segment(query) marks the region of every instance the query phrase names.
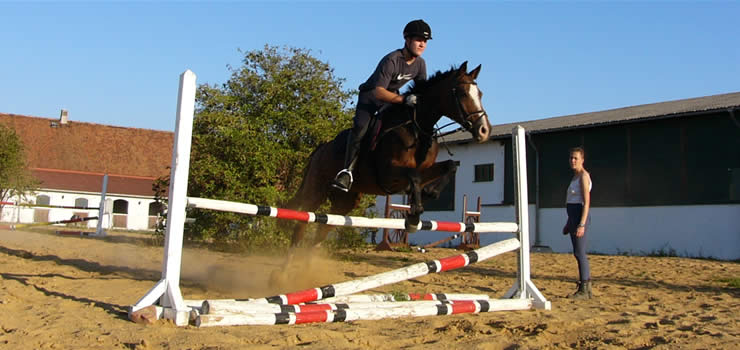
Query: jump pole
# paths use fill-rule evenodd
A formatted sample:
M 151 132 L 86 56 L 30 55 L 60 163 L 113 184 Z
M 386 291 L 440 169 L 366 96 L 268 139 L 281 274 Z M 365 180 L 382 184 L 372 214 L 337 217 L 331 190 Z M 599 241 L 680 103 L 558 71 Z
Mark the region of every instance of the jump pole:
M 485 260 L 500 254 L 518 249 L 520 245 L 516 237 L 506 240 L 494 243 L 476 250 L 442 259 L 419 263 L 402 268 L 358 279 L 290 293 L 252 300 L 248 303 L 267 303 L 288 305 L 297 304 L 320 300 L 330 297 L 350 295 L 389 284 L 395 283 L 429 274 L 451 270 L 463 267 L 476 262 Z
M 45 226 L 59 224 L 75 223 L 88 221 L 93 220 L 97 220 L 99 217 L 86 217 L 82 218 L 73 219 L 65 220 L 60 220 L 56 221 L 42 222 L 23 224 L 12 224 L 7 226 L 11 230 L 15 230 L 21 228 L 33 227 L 40 226 Z
M 489 296 L 484 294 L 471 294 L 449 293 L 426 293 L 422 294 L 418 293 L 410 293 L 408 294 L 397 295 L 391 294 L 356 294 L 322 299 L 322 302 L 331 303 L 373 302 L 388 302 L 411 301 L 432 301 L 455 300 L 480 300 L 489 299 Z
M 243 203 L 192 197 L 187 198 L 188 207 L 205 209 L 259 216 L 268 216 L 283 219 L 300 221 L 310 223 L 319 223 L 336 226 L 342 226 L 368 228 L 405 229 L 405 219 L 377 218 L 372 218 L 315 213 Z M 505 222 L 471 223 L 427 220 L 421 220 L 417 226 L 419 230 L 451 232 L 491 232 L 514 233 L 518 231 L 517 223 Z
M 326 303 L 369 303 L 390 302 L 413 301 L 438 301 L 461 300 L 482 300 L 489 299 L 489 295 L 483 294 L 444 293 L 411 293 L 407 294 L 396 295 L 392 294 L 356 294 L 326 298 L 322 299 L 321 302 Z M 250 305 L 256 305 L 251 302 L 260 299 L 210 299 L 197 302 L 198 306 L 206 302 L 217 302 L 244 303 Z
M 365 302 L 343 303 L 311 303 L 296 305 L 257 304 L 223 300 L 208 300 L 203 303 L 201 307 L 201 314 L 214 314 L 218 315 L 229 314 L 287 313 L 293 313 L 350 309 L 395 308 L 411 308 L 423 305 L 458 304 L 469 303 L 474 300 L 432 300 L 410 301 L 386 302 Z M 489 300 L 489 298 L 485 298 L 484 300 Z
M 470 313 L 474 313 L 529 309 L 533 306 L 531 299 L 501 299 L 499 300 L 489 300 L 471 301 L 452 304 L 423 304 L 415 306 L 392 308 L 356 309 L 348 309 L 290 313 L 235 314 L 212 315 L 208 314 L 202 314 L 196 320 L 196 326 L 201 327 L 237 325 L 267 325 L 342 322 L 361 320 L 376 320 L 390 318 L 433 316 Z

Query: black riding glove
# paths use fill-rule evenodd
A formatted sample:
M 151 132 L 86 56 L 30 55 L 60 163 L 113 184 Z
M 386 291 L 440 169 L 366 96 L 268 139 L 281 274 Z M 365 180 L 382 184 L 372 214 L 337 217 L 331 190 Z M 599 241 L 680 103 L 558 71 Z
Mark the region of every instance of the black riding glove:
M 415 106 L 417 103 L 417 99 L 418 99 L 417 95 L 413 94 L 409 94 L 409 95 L 404 96 L 403 101 L 404 104 L 410 107 L 415 107 Z

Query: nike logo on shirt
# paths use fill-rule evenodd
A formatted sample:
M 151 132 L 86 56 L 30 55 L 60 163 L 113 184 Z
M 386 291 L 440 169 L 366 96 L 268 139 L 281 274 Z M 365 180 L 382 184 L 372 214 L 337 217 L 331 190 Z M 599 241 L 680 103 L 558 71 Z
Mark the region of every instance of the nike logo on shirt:
M 400 80 L 398 81 L 405 80 L 409 80 L 413 77 L 412 76 L 411 74 L 398 74 L 396 78 L 396 80 Z

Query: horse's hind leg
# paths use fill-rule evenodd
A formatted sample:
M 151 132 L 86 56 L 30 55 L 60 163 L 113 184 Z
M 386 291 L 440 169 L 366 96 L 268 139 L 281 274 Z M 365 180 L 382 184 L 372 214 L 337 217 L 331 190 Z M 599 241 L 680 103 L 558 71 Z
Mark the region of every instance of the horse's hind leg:
M 308 211 L 314 211 L 320 207 L 326 200 L 328 196 L 328 184 L 332 175 L 326 172 L 325 166 L 327 153 L 332 149 L 325 144 L 315 151 L 310 159 L 300 187 L 291 200 L 286 203 L 286 208 L 295 210 Z M 302 222 L 294 225 L 291 241 L 291 247 L 298 246 L 304 237 L 307 224 Z
M 350 192 L 348 193 L 333 191 L 330 196 L 331 206 L 330 213 L 338 215 L 345 215 L 358 206 L 361 198 L 361 194 Z M 318 227 L 313 245 L 318 246 L 327 238 L 328 234 L 333 228 L 332 226 L 323 224 Z
M 296 223 L 285 221 L 293 224 L 292 226 L 293 234 L 291 238 L 291 243 L 282 268 L 272 271 L 268 284 L 272 287 L 286 286 L 291 282 L 291 277 L 297 273 L 295 266 L 301 266 L 306 264 L 299 262 L 293 263 L 300 254 L 299 247 L 304 240 L 305 232 L 307 228 L 308 224 L 304 222 L 298 222 Z M 312 197 L 306 197 L 302 187 L 291 201 L 287 205 L 289 209 L 312 211 L 316 210 L 326 199 L 326 193 L 324 192 Z

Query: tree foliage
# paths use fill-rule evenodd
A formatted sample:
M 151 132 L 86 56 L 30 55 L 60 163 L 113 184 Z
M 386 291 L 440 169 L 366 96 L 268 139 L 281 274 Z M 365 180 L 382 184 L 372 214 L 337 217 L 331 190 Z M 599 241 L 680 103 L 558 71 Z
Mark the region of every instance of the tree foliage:
M 12 197 L 20 196 L 24 196 L 35 190 L 38 186 L 38 182 L 31 174 L 27 167 L 24 146 L 20 138 L 13 129 L 0 124 L 0 141 L 0 202 L 11 201 Z M 0 214 L 3 207 L 0 203 Z
M 220 86 L 200 85 L 197 92 L 197 108 L 194 122 L 189 184 L 189 195 L 266 205 L 278 206 L 294 193 L 301 181 L 303 169 L 310 154 L 319 144 L 329 141 L 341 130 L 351 126 L 352 111 L 348 108 L 354 92 L 343 88 L 344 79 L 336 77 L 330 65 L 312 56 L 309 50 L 293 48 L 279 48 L 266 45 L 263 50 L 245 52 L 242 66 L 238 68 L 229 67 L 232 77 Z M 283 244 L 288 238 L 274 236 L 276 229 L 272 221 L 232 214 L 209 211 L 195 211 L 191 214 L 197 221 L 186 234 L 191 238 L 219 238 L 240 236 L 258 245 Z

